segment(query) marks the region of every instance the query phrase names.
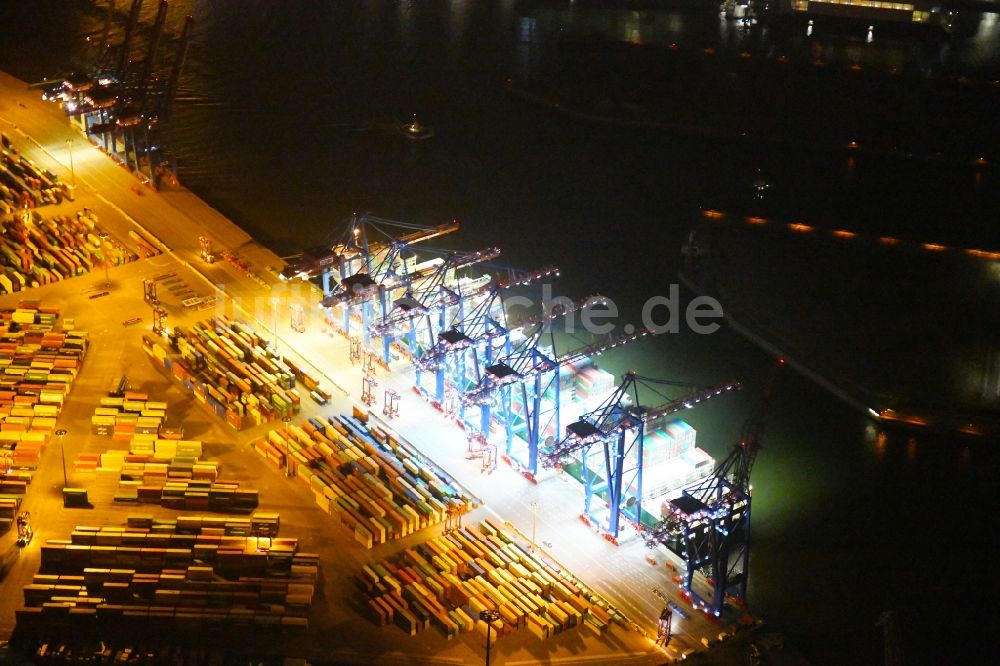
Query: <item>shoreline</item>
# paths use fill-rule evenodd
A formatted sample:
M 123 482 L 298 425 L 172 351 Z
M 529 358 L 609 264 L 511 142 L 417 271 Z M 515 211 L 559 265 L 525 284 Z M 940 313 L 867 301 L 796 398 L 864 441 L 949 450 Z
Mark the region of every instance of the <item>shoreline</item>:
M 893 410 L 877 404 L 869 405 L 864 402 L 864 397 L 843 386 L 825 373 L 810 366 L 793 354 L 789 354 L 767 336 L 742 323 L 731 315 L 731 308 L 724 305 L 724 319 L 732 330 L 757 346 L 766 353 L 783 360 L 798 373 L 853 409 L 875 422 L 899 428 L 984 439 L 1000 437 L 1000 423 L 988 413 L 974 412 L 967 414 L 948 413 L 930 409 L 919 412 Z M 678 280 L 693 293 L 717 298 L 683 270 L 678 273 Z M 864 387 L 859 387 L 858 392 L 865 392 Z
M 172 187 L 142 195 L 129 187 L 136 182 L 135 176 L 88 143 L 86 148 L 101 154 L 100 162 L 84 169 L 78 168 L 75 177 L 78 184 L 77 191 L 101 199 L 102 203 L 118 213 L 127 224 L 134 224 L 163 244 L 165 260 L 176 262 L 186 268 L 211 289 L 231 300 L 234 307 L 243 309 L 254 326 L 266 332 L 273 329 L 242 307 L 241 300 L 250 295 L 255 299 L 270 298 L 268 293 L 263 296 L 256 295 L 263 287 L 269 293 L 273 285 L 281 285 L 274 272 L 284 263 L 278 255 L 255 240 L 234 222 L 224 216 L 183 186 Z M 485 477 L 473 476 L 472 486 L 459 475 L 467 475 L 469 470 L 454 461 L 463 457 L 464 447 L 456 447 L 450 439 L 465 439 L 461 433 L 452 433 L 435 448 L 428 448 L 428 439 L 432 434 L 418 432 L 419 423 L 428 423 L 429 416 L 419 416 L 431 411 L 429 406 L 420 401 L 412 406 L 408 405 L 407 411 L 419 414 L 389 424 L 390 428 L 405 435 L 422 454 L 452 476 L 478 498 L 482 499 Z M 597 575 L 579 562 L 580 553 L 559 551 L 558 544 L 551 557 L 588 584 L 599 594 L 617 607 L 639 633 L 648 636 L 649 600 L 633 592 L 624 595 L 608 584 L 619 577 L 614 573 L 609 578 L 604 571 Z M 60 169 L 61 174 L 69 169 L 59 158 L 57 148 L 70 132 L 76 133 L 59 110 L 37 111 L 33 120 L 44 127 L 40 128 L 38 137 L 51 139 L 46 143 L 34 142 Z M 282 348 L 316 372 L 344 395 L 337 402 L 358 405 L 350 392 L 318 366 L 327 360 L 306 345 L 306 339 L 287 335 L 285 331 L 275 331 L 275 335 Z M 237 270 L 228 262 L 205 264 L 199 260 L 199 234 L 208 235 L 222 247 L 230 248 L 244 258 L 251 270 L 246 272 Z M 553 541 L 565 541 L 561 534 L 581 532 L 592 542 L 594 552 L 589 558 L 606 549 L 618 550 L 593 536 L 589 529 L 576 524 L 575 514 L 582 502 L 582 496 L 552 513 L 563 513 L 564 509 L 575 515 L 571 523 L 563 524 Z M 494 487 L 494 498 L 484 501 L 491 513 L 503 517 L 521 535 L 528 533 L 524 517 L 496 500 L 497 479 L 486 488 Z M 22 93 L 29 90 L 26 84 L 0 71 L 0 87 L 10 87 L 12 83 Z M 644 571 L 643 578 L 649 577 L 650 565 L 637 556 L 634 561 L 622 566 Z M 79 276 L 81 280 L 55 285 L 54 292 L 85 286 L 87 276 Z M 327 357 L 335 348 L 346 346 L 346 342 L 334 336 L 323 343 Z M 117 282 L 116 295 L 119 301 L 128 297 L 138 282 L 129 281 L 127 291 L 122 290 L 122 282 Z M 25 291 L 7 295 L 13 300 L 36 297 L 43 299 L 50 289 L 38 295 Z M 573 488 L 564 488 L 549 482 L 549 490 L 575 497 L 576 493 Z M 622 549 L 645 552 L 641 543 L 622 544 Z M 353 373 L 357 370 L 340 361 L 335 367 L 344 372 Z M 141 264 L 136 272 L 155 270 L 156 262 Z M 182 311 L 177 317 L 181 319 L 201 318 L 194 312 Z M 408 373 L 397 371 L 386 378 L 387 384 L 394 374 L 406 381 Z M 653 649 L 648 656 L 655 656 L 661 661 L 668 655 Z M 307 299 L 312 299 L 319 290 L 310 284 Z M 253 277 L 253 268 L 260 272 L 252 285 L 246 279 Z M 516 475 L 515 471 L 507 469 L 500 472 L 501 476 Z M 708 622 L 692 612 L 698 625 Z M 26 126 L 26 136 L 34 136 L 32 129 Z M 379 415 L 372 413 L 377 422 L 386 422 Z M 544 525 L 539 525 L 540 536 L 545 536 Z M 657 583 L 670 587 L 669 581 L 664 580 Z M 309 405 L 309 411 L 315 411 L 315 406 Z M 136 327 L 136 334 L 144 327 Z M 414 418 L 425 419 L 415 423 Z M 641 628 L 635 620 L 643 622 Z M 708 637 L 714 636 L 710 628 Z M 448 451 L 444 457 L 441 450 Z M 0 118 L 5 115 L 0 109 Z M 106 192 L 111 199 L 101 193 Z M 709 659 L 713 651 L 708 651 Z

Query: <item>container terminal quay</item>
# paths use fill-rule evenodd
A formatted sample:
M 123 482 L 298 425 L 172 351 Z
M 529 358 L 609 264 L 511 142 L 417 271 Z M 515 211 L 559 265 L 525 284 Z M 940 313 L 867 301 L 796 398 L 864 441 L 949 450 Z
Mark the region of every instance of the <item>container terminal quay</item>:
M 506 276 L 460 277 L 462 269 L 497 255 L 493 248 L 432 258 L 407 244 L 454 230 L 455 223 L 425 229 L 364 216 L 345 223 L 343 239 L 327 249 L 340 265 L 317 253 L 289 265 L 182 187 L 156 192 L 83 137 L 60 110 L 19 80 L 0 73 L 0 125 L 9 162 L 29 192 L 4 214 L 3 338 L 5 346 L 3 534 L 0 543 L 0 633 L 25 663 L 60 663 L 94 655 L 146 663 L 208 663 L 209 655 L 278 655 L 322 663 L 464 664 L 490 658 L 494 664 L 662 664 L 685 659 L 702 663 L 805 663 L 781 649 L 780 634 L 767 633 L 745 604 L 749 541 L 750 469 L 767 410 L 767 396 L 741 395 L 761 403 L 724 460 L 711 460 L 680 416 L 701 399 L 731 400 L 739 382 L 726 377 L 713 387 L 671 386 L 637 372 L 617 379 L 597 367 L 590 358 L 644 335 L 641 330 L 557 354 L 546 343 L 554 313 L 507 328 L 502 290 L 557 271 L 550 267 Z M 53 220 L 76 233 L 76 258 L 46 245 L 67 269 L 31 267 L 35 239 L 60 237 Z M 202 381 L 222 359 L 238 357 L 240 365 L 265 367 L 282 388 L 231 371 L 220 385 Z M 375 235 L 395 225 L 403 230 L 388 240 Z M 294 279 L 299 271 L 323 286 Z M 588 303 L 562 305 L 562 314 Z

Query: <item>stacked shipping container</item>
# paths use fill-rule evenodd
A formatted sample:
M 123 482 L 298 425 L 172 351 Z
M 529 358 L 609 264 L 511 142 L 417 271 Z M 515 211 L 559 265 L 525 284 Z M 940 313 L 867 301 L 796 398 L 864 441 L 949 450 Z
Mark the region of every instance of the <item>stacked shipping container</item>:
M 6 533 L 14 524 L 24 495 L 32 477 L 30 472 L 20 472 L 11 470 L 0 474 L 0 534 Z
M 136 260 L 139 256 L 112 238 L 101 239 L 95 214 L 79 212 L 75 217 L 61 216 L 45 220 L 38 218 L 26 224 L 19 217 L 3 222 L 3 233 L 0 239 L 0 293 L 10 293 L 84 274 L 107 265 L 119 265 Z M 133 238 L 143 255 L 150 256 L 160 253 L 152 244 L 136 234 Z
M 450 516 L 469 511 L 475 500 L 441 470 L 425 459 L 411 446 L 352 417 L 329 417 L 327 424 L 312 418 L 298 426 L 272 430 L 267 436 L 253 442 L 255 450 L 278 468 L 284 468 L 312 490 L 317 504 L 353 533 L 356 541 L 368 548 L 444 521 Z
M 0 149 L 0 215 L 8 215 L 22 208 L 34 208 L 48 204 L 58 204 L 65 198 L 70 198 L 69 191 L 65 184 L 60 182 L 55 174 L 40 168 L 31 160 L 20 154 L 11 144 L 9 138 L 4 135 L 3 145 L 5 149 Z
M 221 527 L 205 527 L 204 520 L 216 525 L 212 518 L 191 516 L 172 521 L 155 521 L 149 516 L 130 517 L 128 527 L 77 528 L 68 540 L 50 540 L 41 548 L 42 570 L 24 590 L 25 607 L 17 611 L 18 628 L 27 632 L 59 626 L 89 627 L 104 637 L 117 632 L 153 627 L 171 631 L 202 628 L 205 624 L 232 629 L 270 627 L 305 630 L 318 570 L 318 555 L 298 552 L 297 539 L 269 537 L 265 549 L 257 536 L 234 536 L 221 534 Z M 276 530 L 277 519 L 269 513 L 260 523 Z
M 187 329 L 177 327 L 171 332 L 170 343 L 175 355 L 171 355 L 151 337 L 144 336 L 144 350 L 175 377 L 202 402 L 237 430 L 293 415 L 299 412 L 300 399 L 295 387 L 295 375 L 289 367 L 265 348 L 267 343 L 248 325 L 222 316 L 202 321 Z
M 596 596 L 576 580 L 535 554 L 529 554 L 507 533 L 490 520 L 480 522 L 478 533 L 468 528 L 460 528 L 445 535 L 424 541 L 396 556 L 363 568 L 356 581 L 365 594 L 369 616 L 381 625 L 393 623 L 412 636 L 432 624 L 449 637 L 476 628 L 485 633 L 486 625 L 478 616 L 482 610 L 497 610 L 502 618 L 492 626 L 498 635 L 524 627 L 539 638 L 546 639 L 572 627 L 581 627 L 596 634 L 605 632 L 613 618 Z
M 58 326 L 58 309 L 43 306 L 35 302 L 22 302 L 17 309 L 0 312 L 0 468 L 30 472 L 36 468 L 41 451 L 55 429 L 57 417 L 85 356 L 88 338 L 86 333 L 72 330 L 72 325 Z

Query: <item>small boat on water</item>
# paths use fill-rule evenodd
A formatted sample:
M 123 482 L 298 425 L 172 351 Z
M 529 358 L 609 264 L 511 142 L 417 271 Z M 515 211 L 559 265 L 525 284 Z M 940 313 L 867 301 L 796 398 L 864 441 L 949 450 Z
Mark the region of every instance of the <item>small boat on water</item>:
M 752 183 L 753 197 L 756 199 L 763 199 L 768 190 L 770 190 L 772 185 L 762 174 L 760 169 L 757 169 L 756 177 Z
M 414 114 L 410 122 L 402 125 L 400 129 L 404 136 L 412 140 L 417 140 L 428 139 L 434 136 L 434 132 L 433 128 L 420 124 L 417 119 L 416 114 Z

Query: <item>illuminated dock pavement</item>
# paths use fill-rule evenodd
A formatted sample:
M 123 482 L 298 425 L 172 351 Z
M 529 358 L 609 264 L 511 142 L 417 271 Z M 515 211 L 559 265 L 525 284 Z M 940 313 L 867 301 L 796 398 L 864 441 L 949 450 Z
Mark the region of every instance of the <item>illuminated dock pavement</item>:
M 141 350 L 141 334 L 150 330 L 151 310 L 142 300 L 141 279 L 175 271 L 200 295 L 210 296 L 218 283 L 262 321 L 252 322 L 265 337 L 270 331 L 273 293 L 222 260 L 208 266 L 199 257 L 199 235 L 210 235 L 217 249 L 236 250 L 267 283 L 278 283 L 267 267 L 279 267 L 282 261 L 187 191 L 135 194 L 136 179 L 93 147 L 78 144 L 73 152 L 78 191 L 77 201 L 39 210 L 44 217 L 91 207 L 113 234 L 124 235 L 132 223 L 117 211 L 123 211 L 165 242 L 173 252 L 112 270 L 112 295 L 91 301 L 88 293 L 104 276 L 93 274 L 0 299 L 6 308 L 24 297 L 61 305 L 65 316 L 76 317 L 78 328 L 91 332 L 92 347 L 80 379 L 75 386 L 59 424 L 72 432 L 89 433 L 89 416 L 111 379 L 125 371 L 136 385 L 169 402 L 171 415 L 182 415 L 190 437 L 206 441 L 210 458 L 221 452 L 224 478 L 235 478 L 261 490 L 261 509 L 281 512 L 283 532 L 303 538 L 303 549 L 322 554 L 324 586 L 309 636 L 326 651 L 348 639 L 356 657 L 371 656 L 371 646 L 378 645 L 412 655 L 416 663 L 429 663 L 429 654 L 461 661 L 471 656 L 480 640 L 467 636 L 450 643 L 434 630 L 412 639 L 392 627 L 380 629 L 347 608 L 340 600 L 358 594 L 348 578 L 364 562 L 377 561 L 414 541 L 426 539 L 440 527 L 365 551 L 316 507 L 308 491 L 266 466 L 245 444 L 269 430 L 268 424 L 236 434 L 199 405 L 174 382 L 154 367 Z M 649 592 L 655 586 L 677 599 L 668 569 L 651 567 L 644 558 L 649 552 L 637 539 L 615 548 L 577 520 L 583 505 L 583 490 L 566 476 L 548 479 L 535 486 L 501 463 L 492 475 L 481 475 L 478 461 L 465 461 L 466 435 L 413 393 L 411 369 L 401 366 L 393 374 L 378 371 L 379 394 L 391 385 L 401 396 L 401 414 L 391 425 L 487 503 L 485 508 L 465 518 L 467 525 L 487 515 L 497 515 L 530 536 L 532 499 L 539 503 L 536 541 L 551 555 L 653 637 L 662 602 Z M 58 109 L 42 102 L 20 82 L 0 74 L 0 126 L 29 157 L 69 180 L 65 139 L 77 136 Z M 494 663 L 512 663 L 585 654 L 590 663 L 601 651 L 614 652 L 621 663 L 661 663 L 666 655 L 654 647 L 650 638 L 616 628 L 608 639 L 599 642 L 574 629 L 544 643 L 521 630 L 498 641 Z M 361 369 L 350 365 L 347 340 L 322 332 L 315 294 L 302 294 L 296 298 L 310 316 L 305 334 L 292 331 L 284 302 L 278 321 L 279 349 L 297 360 L 300 355 L 332 381 L 359 397 L 361 389 Z M 136 508 L 98 507 L 96 511 L 62 511 L 58 495 L 58 447 L 54 441 L 46 449 L 44 465 L 28 491 L 25 508 L 31 510 L 38 528 L 35 544 L 66 535 L 75 524 L 120 523 Z M 0 629 L 9 630 L 22 587 L 37 567 L 26 552 L 2 583 Z M 696 647 L 702 637 L 715 638 L 722 628 L 691 610 L 691 621 L 674 617 L 674 630 L 681 644 Z M 189 312 L 161 291 L 170 326 L 188 324 L 213 314 L 212 310 Z M 302 417 L 351 411 L 352 400 L 339 392 L 327 407 L 319 408 L 303 396 Z M 69 436 L 66 442 L 68 465 L 81 450 L 99 450 L 101 440 Z M 140 325 L 124 330 L 120 323 L 131 316 L 143 317 Z M 37 141 L 48 153 L 30 145 L 9 123 Z

